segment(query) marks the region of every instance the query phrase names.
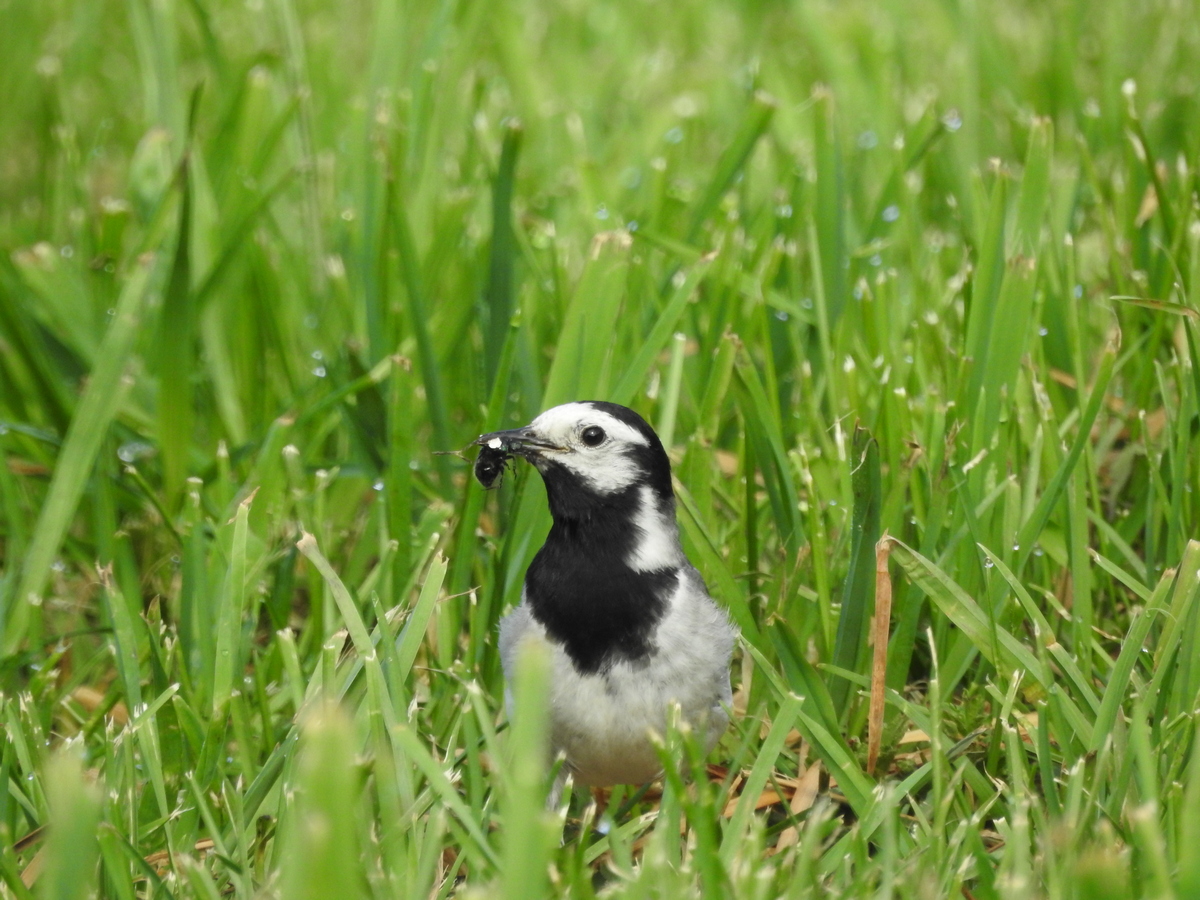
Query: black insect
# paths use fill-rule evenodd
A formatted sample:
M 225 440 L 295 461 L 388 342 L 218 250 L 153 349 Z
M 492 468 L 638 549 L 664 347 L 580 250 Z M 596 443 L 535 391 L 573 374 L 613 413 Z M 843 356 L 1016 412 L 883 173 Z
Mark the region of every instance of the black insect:
M 509 461 L 514 457 L 504 442 L 499 439 L 494 439 L 482 444 L 474 467 L 475 477 L 486 490 L 492 488 L 502 477 Z

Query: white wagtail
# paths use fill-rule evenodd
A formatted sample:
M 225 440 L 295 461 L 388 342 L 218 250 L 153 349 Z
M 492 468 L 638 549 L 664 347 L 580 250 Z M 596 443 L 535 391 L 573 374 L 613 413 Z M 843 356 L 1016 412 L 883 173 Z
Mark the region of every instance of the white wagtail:
M 483 449 L 475 470 L 484 484 L 492 483 L 512 455 L 528 460 L 544 479 L 554 525 L 526 573 L 521 604 L 500 622 L 500 651 L 507 682 L 512 683 L 519 646 L 530 641 L 546 642 L 551 654 L 550 737 L 552 751 L 566 758 L 556 793 L 567 773 L 582 785 L 642 784 L 659 776 L 662 767 L 649 735 L 665 735 L 669 706 L 678 703 L 684 721 L 697 730 L 707 753 L 726 729 L 731 701 L 729 663 L 737 632 L 724 611 L 709 597 L 701 575 L 686 557 L 680 543 L 669 459 L 656 433 L 636 412 L 614 403 L 593 401 L 568 403 L 543 412 L 528 427 L 483 435 L 476 441 Z M 505 694 L 511 712 L 511 687 Z

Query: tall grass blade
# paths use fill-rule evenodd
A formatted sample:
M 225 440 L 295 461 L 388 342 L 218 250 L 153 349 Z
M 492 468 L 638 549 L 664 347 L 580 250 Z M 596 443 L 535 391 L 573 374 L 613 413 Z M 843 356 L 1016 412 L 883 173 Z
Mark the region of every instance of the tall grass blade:
M 192 443 L 193 421 L 193 369 L 196 322 L 191 283 L 191 221 L 193 213 L 191 175 L 186 153 L 178 173 L 181 196 L 178 231 L 173 260 L 164 293 L 159 320 L 156 364 L 159 376 L 158 409 L 158 441 L 162 455 L 164 495 L 168 511 L 174 512 L 179 504 L 188 472 L 188 456 Z
M 233 524 L 229 563 L 217 614 L 214 670 L 212 677 L 212 707 L 214 712 L 225 707 L 235 687 L 235 678 L 244 664 L 243 658 L 242 628 L 247 590 L 249 516 L 253 493 L 238 505 Z
M 51 760 L 45 773 L 50 811 L 49 831 L 46 849 L 46 862 L 38 892 L 39 897 L 49 900 L 82 900 L 92 895 L 99 856 L 96 829 L 100 819 L 101 804 L 98 789 L 86 781 L 79 761 L 64 753 Z
M 851 560 L 843 590 L 841 607 L 832 659 L 833 665 L 858 673 L 863 673 L 870 616 L 875 597 L 876 560 L 874 550 L 880 536 L 880 512 L 882 496 L 878 443 L 865 428 L 855 427 L 852 453 L 854 506 L 852 516 L 850 546 Z M 829 679 L 829 691 L 839 715 L 845 711 L 851 685 L 842 678 L 834 676 Z
M 41 626 L 37 613 L 42 604 L 44 588 L 51 564 L 66 534 L 110 425 L 120 408 L 131 381 L 127 371 L 155 266 L 152 257 L 135 263 L 121 292 L 112 321 L 100 345 L 96 363 L 76 409 L 56 463 L 50 486 L 34 528 L 16 587 L 3 614 L 3 655 L 11 655 L 29 638 L 36 643 Z
M 358 793 L 353 762 L 355 741 L 351 724 L 337 707 L 328 705 L 312 711 L 304 727 L 297 768 L 295 805 L 286 823 L 286 846 L 281 867 L 284 877 L 284 894 L 291 898 L 366 897 L 365 884 L 357 874 L 360 857 L 360 826 Z
M 549 722 L 550 662 L 548 647 L 528 643 L 519 655 L 513 693 L 514 702 L 512 725 L 508 747 L 505 823 L 503 833 L 504 863 L 503 880 L 505 896 L 514 900 L 546 896 L 548 886 L 548 860 L 555 838 L 556 817 L 547 811 L 545 801 L 546 777 L 549 770 L 548 733 Z
M 494 382 L 500 362 L 502 351 L 508 339 L 509 325 L 514 309 L 514 270 L 516 249 L 512 223 L 513 215 L 512 205 L 517 161 L 523 130 L 520 122 L 514 119 L 507 122 L 504 128 L 499 166 L 492 186 L 492 237 L 489 258 L 488 282 L 482 299 L 482 323 L 484 336 L 484 373 L 488 383 Z

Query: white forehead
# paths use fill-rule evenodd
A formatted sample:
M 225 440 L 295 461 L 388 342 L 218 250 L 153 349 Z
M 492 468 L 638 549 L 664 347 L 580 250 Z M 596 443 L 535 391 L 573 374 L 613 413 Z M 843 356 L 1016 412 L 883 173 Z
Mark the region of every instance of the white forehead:
M 531 423 L 531 427 L 550 440 L 572 441 L 585 426 L 598 425 L 615 441 L 646 446 L 649 442 L 637 429 L 607 413 L 596 409 L 585 403 L 573 402 L 551 408 L 542 413 Z

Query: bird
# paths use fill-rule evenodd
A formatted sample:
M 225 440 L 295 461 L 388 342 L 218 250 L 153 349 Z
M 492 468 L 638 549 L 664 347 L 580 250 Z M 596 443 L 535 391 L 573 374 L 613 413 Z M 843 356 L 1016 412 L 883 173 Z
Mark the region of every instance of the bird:
M 650 783 L 662 774 L 654 736 L 666 735 L 669 710 L 677 704 L 682 718 L 709 753 L 728 726 L 732 700 L 729 668 L 738 632 L 726 612 L 710 596 L 702 576 L 686 557 L 680 540 L 669 458 L 657 434 L 636 411 L 607 401 L 578 401 L 556 406 L 541 413 L 526 427 L 481 435 L 476 441 L 495 462 L 513 456 L 529 461 L 544 480 L 552 522 L 548 536 L 526 570 L 520 603 L 499 624 L 499 646 L 510 716 L 517 655 L 532 641 L 548 647 L 551 670 L 548 717 L 550 753 L 565 760 L 549 797 L 555 804 L 569 775 L 575 784 L 596 788 Z

